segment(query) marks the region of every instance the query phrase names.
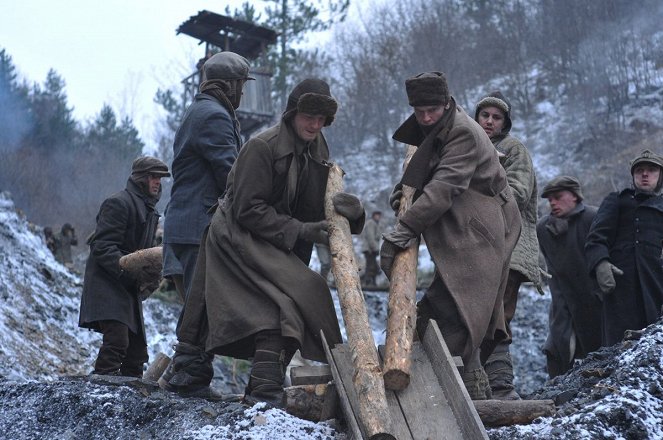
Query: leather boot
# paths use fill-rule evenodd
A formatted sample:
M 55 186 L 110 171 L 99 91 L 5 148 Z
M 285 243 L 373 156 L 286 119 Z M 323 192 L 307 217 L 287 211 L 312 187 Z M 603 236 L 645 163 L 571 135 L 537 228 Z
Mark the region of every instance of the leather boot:
M 484 366 L 490 385 L 493 398 L 500 400 L 520 400 L 520 397 L 516 391 L 513 382 L 514 379 L 512 359 L 508 350 L 508 345 L 506 345 L 506 352 L 501 345 L 488 358 Z
M 266 402 L 275 407 L 284 408 L 284 398 L 283 387 L 287 365 L 292 357 L 285 349 L 285 340 L 279 332 L 269 331 L 264 331 L 256 334 L 256 347 L 249 382 L 246 388 L 244 402 L 253 404 L 259 401 Z
M 174 347 L 175 355 L 158 381 L 160 388 L 172 392 L 176 393 L 183 397 L 199 397 L 211 400 L 222 400 L 223 396 L 212 388 L 210 386 L 214 373 L 212 365 L 213 355 L 206 353 L 202 348 L 186 343 L 180 342 Z

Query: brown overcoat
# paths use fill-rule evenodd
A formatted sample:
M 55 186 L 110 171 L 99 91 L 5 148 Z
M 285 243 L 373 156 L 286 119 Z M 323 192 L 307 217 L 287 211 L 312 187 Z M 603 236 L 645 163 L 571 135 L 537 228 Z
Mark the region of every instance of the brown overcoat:
M 505 172 L 500 164 L 496 150 L 483 129 L 457 105 L 451 127 L 446 127 L 435 138 L 436 153 L 430 161 L 424 186 L 418 198 L 399 220 L 416 232 L 423 235 L 439 276 L 458 307 L 462 320 L 470 335 L 462 356 L 466 358 L 484 342 L 504 338 L 505 330 L 502 300 L 507 278 L 510 257 L 520 234 L 521 222 L 517 205 L 508 186 Z M 421 145 L 424 136 L 413 114 L 394 134 L 394 139 L 411 145 Z
M 331 345 L 342 342 L 334 305 L 325 280 L 308 266 L 313 244 L 297 239 L 302 223 L 324 220 L 324 197 L 328 174 L 328 147 L 322 135 L 307 145 L 296 136 L 288 122 L 282 122 L 251 139 L 244 145 L 228 177 L 227 193 L 214 214 L 201 246 L 192 287 L 178 335 L 180 341 L 196 343 L 197 335 L 191 332 L 200 327 L 195 323 L 202 315 L 210 325 L 205 348 L 208 352 L 240 358 L 253 357 L 255 333 L 262 330 L 281 330 L 282 336 L 296 340 L 304 358 L 326 361 L 319 334 L 322 329 Z

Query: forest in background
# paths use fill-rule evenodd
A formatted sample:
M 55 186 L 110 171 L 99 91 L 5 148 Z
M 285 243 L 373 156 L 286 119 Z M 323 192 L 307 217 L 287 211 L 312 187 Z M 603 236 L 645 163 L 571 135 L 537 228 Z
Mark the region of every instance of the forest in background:
M 375 2 L 356 17 L 345 19 L 343 1 L 337 19 L 329 17 L 319 29 L 299 27 L 300 40 L 292 39 L 274 50 L 285 50 L 284 64 L 278 65 L 278 53 L 265 61 L 275 69 L 275 108 L 279 109 L 282 91 L 307 75 L 328 79 L 341 106 L 335 122 L 326 132 L 335 156 L 349 174 L 348 187 L 376 206 L 385 208 L 387 194 L 399 175 L 404 148 L 391 139 L 391 134 L 409 113 L 403 80 L 417 73 L 430 70 L 444 71 L 457 102 L 473 114 L 474 103 L 484 94 L 498 87 L 512 101 L 516 135 L 525 141 L 542 172 L 576 174 L 586 186 L 586 197 L 596 203 L 609 191 L 628 185 L 627 161 L 645 146 L 661 152 L 661 89 L 663 85 L 663 4 L 656 0 L 627 1 L 623 0 L 404 0 L 400 2 Z M 67 100 L 65 79 L 52 70 L 41 85 L 17 76 L 9 48 L 0 49 L 0 190 L 10 190 L 16 203 L 35 224 L 56 225 L 71 221 L 83 232 L 90 231 L 101 200 L 124 186 L 132 161 L 146 147 L 130 119 L 119 120 L 112 108 L 104 104 L 94 121 L 75 121 Z M 173 101 L 157 147 L 166 162 L 181 109 Z M 314 0 L 289 0 L 292 18 L 302 13 L 307 5 L 323 4 Z M 315 32 L 326 27 L 332 35 L 326 44 L 315 46 Z M 634 108 L 644 108 L 652 117 L 630 118 Z M 265 25 L 269 15 L 253 14 L 251 20 Z M 249 2 L 236 15 L 251 11 Z

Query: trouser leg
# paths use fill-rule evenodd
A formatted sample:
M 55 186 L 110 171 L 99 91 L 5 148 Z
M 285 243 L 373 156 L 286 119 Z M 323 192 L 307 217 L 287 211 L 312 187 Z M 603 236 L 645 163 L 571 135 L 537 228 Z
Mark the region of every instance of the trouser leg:
M 149 361 L 147 346 L 142 335 L 134 333 L 129 330 L 128 334 L 129 342 L 124 360 L 120 369 L 121 375 L 126 376 L 137 377 L 142 378 L 144 364 Z
M 127 326 L 117 321 L 107 320 L 99 321 L 99 327 L 103 337 L 102 344 L 99 350 L 95 364 L 93 374 L 110 375 L 119 375 L 122 362 L 126 355 L 129 344 L 129 330 Z

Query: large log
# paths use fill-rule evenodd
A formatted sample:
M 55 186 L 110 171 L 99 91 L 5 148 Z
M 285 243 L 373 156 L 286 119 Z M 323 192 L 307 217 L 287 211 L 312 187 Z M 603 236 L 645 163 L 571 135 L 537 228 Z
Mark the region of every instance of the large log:
M 404 251 L 397 254 L 394 260 L 390 282 L 384 368 L 384 380 L 386 388 L 397 391 L 405 389 L 409 385 L 412 357 L 412 345 L 416 328 L 416 298 L 417 278 L 418 246 L 414 245 Z M 402 216 L 412 204 L 415 188 L 403 185 L 398 217 Z M 404 171 L 417 148 L 409 145 L 403 167 Z
M 483 401 L 472 401 L 484 426 L 493 427 L 504 426 L 518 424 L 528 424 L 538 417 L 554 416 L 556 409 L 553 400 L 481 400 Z
M 151 248 L 141 249 L 132 253 L 122 256 L 119 261 L 120 268 L 135 276 L 138 276 L 147 271 L 150 273 L 158 273 L 161 271 L 163 251 L 163 247 L 153 247 Z
M 391 434 L 391 425 L 384 384 L 377 351 L 369 321 L 360 281 L 358 266 L 355 257 L 348 220 L 337 213 L 334 208 L 332 198 L 335 194 L 343 191 L 343 172 L 337 164 L 330 168 L 325 199 L 325 214 L 329 224 L 329 239 L 332 258 L 332 269 L 335 279 L 349 345 L 352 352 L 354 371 L 353 384 L 358 394 L 359 418 L 364 426 L 367 437 L 372 440 L 394 438 Z

